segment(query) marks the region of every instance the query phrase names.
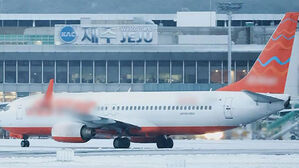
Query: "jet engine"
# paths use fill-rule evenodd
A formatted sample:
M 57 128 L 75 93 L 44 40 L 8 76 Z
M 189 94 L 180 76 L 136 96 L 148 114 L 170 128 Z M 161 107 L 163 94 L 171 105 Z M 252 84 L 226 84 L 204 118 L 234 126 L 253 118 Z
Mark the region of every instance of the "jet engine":
M 64 142 L 79 143 L 83 143 L 89 141 L 89 140 L 96 135 L 95 129 L 91 128 L 89 128 L 85 125 L 81 123 L 75 122 L 66 122 L 62 123 L 59 123 L 54 125 L 52 128 L 51 134 L 53 139 L 59 142 Z

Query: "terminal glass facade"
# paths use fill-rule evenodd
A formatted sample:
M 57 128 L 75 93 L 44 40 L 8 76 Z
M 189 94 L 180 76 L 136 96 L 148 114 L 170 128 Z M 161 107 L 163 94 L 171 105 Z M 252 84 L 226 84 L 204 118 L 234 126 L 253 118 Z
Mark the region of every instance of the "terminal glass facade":
M 76 61 L 69 61 L 69 83 L 80 83 L 80 61 L 74 60 Z
M 5 83 L 16 83 L 16 61 L 11 60 L 7 60 L 6 62 L 5 60 Z
M 183 61 L 172 61 L 171 64 L 172 62 L 172 66 L 171 70 L 172 68 L 171 77 L 171 82 L 174 83 L 182 83 L 183 81 Z
M 158 66 L 159 64 L 159 83 L 170 83 L 170 61 L 159 61 Z
M 42 81 L 42 61 L 38 60 L 33 60 L 29 63 L 32 63 L 30 64 L 31 72 L 30 70 L 31 76 L 30 74 L 31 79 L 30 82 L 33 83 L 41 83 Z
M 4 61 L 0 61 L 0 80 L 3 84 L 3 78 L 5 78 L 5 83 L 43 83 L 48 83 L 50 79 L 56 78 L 55 83 L 82 83 L 163 83 L 223 83 L 227 82 L 227 61 L 221 61 L 158 61 L 118 61 L 96 60 L 75 60 L 59 60 L 55 61 L 49 60 L 30 60 L 32 61 L 22 60 L 17 61 L 9 60 Z M 242 79 L 248 72 L 250 61 L 232 61 L 232 72 L 236 74 L 234 78 L 238 80 Z
M 144 61 L 133 61 L 133 83 L 144 83 Z
M 120 82 L 123 83 L 131 83 L 132 81 L 132 72 L 131 61 L 120 61 Z
M 210 64 L 210 83 L 222 83 L 222 62 L 220 61 L 211 61 Z
M 18 61 L 18 83 L 29 83 L 29 61 Z
M 197 61 L 197 83 L 209 83 L 209 82 L 210 77 L 209 79 L 210 70 L 209 61 Z
M 3 71 L 3 61 L 0 61 L 0 83 L 3 83 L 3 74 L 4 76 Z
M 54 79 L 54 61 L 45 61 L 47 60 L 43 61 L 43 82 L 45 83 L 47 83 L 51 80 L 49 79 Z M 55 81 L 56 83 L 56 80 Z
M 146 61 L 146 83 L 157 83 L 157 61 Z
M 107 64 L 107 71 L 108 69 L 107 76 L 108 74 L 107 78 L 107 82 L 110 83 L 119 83 L 119 62 L 117 61 L 108 61 Z
M 66 83 L 67 81 L 67 61 L 56 61 L 56 80 L 54 80 L 58 83 Z
M 185 61 L 184 64 L 184 82 L 187 83 L 195 83 L 196 81 L 196 62 L 194 61 Z
M 106 61 L 95 61 L 95 83 L 106 83 Z
M 82 61 L 82 83 L 93 83 L 93 61 Z
M 245 77 L 248 72 L 248 64 L 247 66 L 248 62 L 246 61 L 236 61 L 236 81 L 240 80 L 244 77 Z

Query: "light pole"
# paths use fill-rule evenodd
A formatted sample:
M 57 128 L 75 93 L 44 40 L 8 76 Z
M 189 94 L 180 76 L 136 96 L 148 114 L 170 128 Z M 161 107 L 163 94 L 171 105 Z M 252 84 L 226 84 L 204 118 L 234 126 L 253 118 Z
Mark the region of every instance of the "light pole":
M 242 3 L 236 3 L 226 2 L 222 2 L 217 4 L 219 9 L 227 12 L 228 22 L 228 84 L 230 84 L 232 83 L 231 76 L 231 57 L 232 49 L 231 32 L 231 25 L 232 15 L 232 11 L 236 11 L 242 8 Z

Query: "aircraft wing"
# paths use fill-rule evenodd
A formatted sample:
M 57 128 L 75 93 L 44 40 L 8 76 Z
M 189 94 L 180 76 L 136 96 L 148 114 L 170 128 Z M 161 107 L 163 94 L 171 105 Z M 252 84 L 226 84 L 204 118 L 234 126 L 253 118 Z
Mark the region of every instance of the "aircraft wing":
M 135 125 L 120 121 L 110 118 L 103 117 L 87 114 L 80 114 L 76 116 L 76 119 L 83 123 L 87 126 L 91 128 L 94 128 L 104 130 L 115 131 L 117 132 L 122 131 L 122 133 L 130 134 L 128 131 L 132 129 L 136 129 L 138 130 L 141 128 Z M 126 132 L 123 132 L 124 131 Z

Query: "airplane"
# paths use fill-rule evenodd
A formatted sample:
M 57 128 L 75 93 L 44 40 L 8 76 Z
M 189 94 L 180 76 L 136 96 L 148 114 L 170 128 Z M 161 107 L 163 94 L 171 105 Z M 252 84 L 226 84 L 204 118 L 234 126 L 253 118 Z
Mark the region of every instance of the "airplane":
M 277 112 L 289 105 L 290 97 L 284 92 L 297 24 L 299 13 L 291 12 L 285 15 L 247 75 L 241 80 L 214 91 L 143 92 L 99 92 L 77 93 L 53 93 L 54 83 L 52 78 L 45 94 L 34 95 L 18 99 L 5 106 L 4 111 L 0 112 L 0 126 L 9 132 L 11 137 L 22 139 L 21 147 L 29 147 L 28 137 L 46 135 L 59 142 L 84 143 L 99 135 L 108 135 L 114 138 L 113 148 L 129 148 L 131 143 L 156 143 L 158 148 L 172 148 L 174 144 L 171 135 L 202 134 L 227 130 L 248 124 Z

